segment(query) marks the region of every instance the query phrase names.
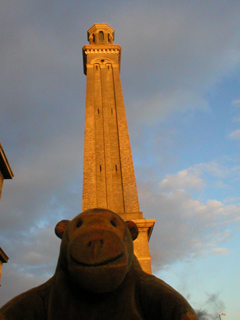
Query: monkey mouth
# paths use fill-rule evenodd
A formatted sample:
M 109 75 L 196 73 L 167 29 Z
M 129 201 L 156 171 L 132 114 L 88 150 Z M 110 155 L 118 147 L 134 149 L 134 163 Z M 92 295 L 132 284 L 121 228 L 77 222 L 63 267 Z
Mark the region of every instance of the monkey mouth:
M 86 267 L 98 267 L 106 265 L 115 261 L 119 259 L 123 256 L 124 256 L 124 253 L 122 253 L 117 256 L 113 258 L 103 261 L 99 263 L 91 264 L 81 262 L 77 260 L 71 255 L 71 259 L 76 263 L 79 265 Z

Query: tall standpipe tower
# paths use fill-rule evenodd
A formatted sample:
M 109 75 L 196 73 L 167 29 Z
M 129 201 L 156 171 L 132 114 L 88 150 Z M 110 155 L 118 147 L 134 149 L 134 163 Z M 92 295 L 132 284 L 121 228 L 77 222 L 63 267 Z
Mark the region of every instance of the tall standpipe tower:
M 106 24 L 94 24 L 88 31 L 88 38 L 89 44 L 83 47 L 83 56 L 84 72 L 87 77 L 86 94 L 86 104 L 85 127 L 83 182 L 82 211 L 94 208 L 105 208 L 113 211 L 120 215 L 123 220 L 132 220 L 137 224 L 139 231 L 139 235 L 134 244 L 134 251 L 144 271 L 151 273 L 151 260 L 148 243 L 151 235 L 155 220 L 146 220 L 140 211 L 135 177 L 123 97 L 121 85 L 120 72 L 121 46 L 113 44 L 114 36 L 114 30 Z

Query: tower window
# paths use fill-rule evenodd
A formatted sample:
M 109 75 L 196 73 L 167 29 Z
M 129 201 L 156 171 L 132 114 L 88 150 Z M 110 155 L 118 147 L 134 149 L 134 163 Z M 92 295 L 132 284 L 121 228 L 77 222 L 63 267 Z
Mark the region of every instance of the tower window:
M 100 173 L 102 170 L 102 168 L 100 164 Z
M 99 34 L 99 41 L 102 42 L 103 42 L 104 38 L 104 34 L 103 31 L 100 31 Z
M 93 42 L 95 42 L 95 34 L 93 34 Z
M 98 115 L 100 112 L 98 107 L 98 109 Z

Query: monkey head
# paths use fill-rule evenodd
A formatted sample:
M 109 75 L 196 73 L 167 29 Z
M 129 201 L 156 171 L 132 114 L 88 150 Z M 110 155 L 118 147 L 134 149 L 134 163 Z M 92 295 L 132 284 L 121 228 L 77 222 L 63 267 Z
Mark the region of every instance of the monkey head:
M 90 292 L 99 293 L 104 293 L 113 291 L 122 283 L 132 263 L 133 257 L 133 242 L 137 237 L 138 233 L 138 229 L 135 223 L 131 221 L 124 222 L 119 216 L 111 211 L 103 209 L 91 209 L 80 214 L 70 221 L 64 220 L 60 221 L 55 228 L 55 232 L 58 237 L 62 239 L 59 261 L 68 271 L 72 279 L 76 284 Z

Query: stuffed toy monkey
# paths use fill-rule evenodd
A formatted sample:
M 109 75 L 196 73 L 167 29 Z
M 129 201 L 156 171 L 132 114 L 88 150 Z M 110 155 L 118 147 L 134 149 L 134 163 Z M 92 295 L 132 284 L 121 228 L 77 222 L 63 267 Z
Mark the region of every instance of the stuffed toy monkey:
M 178 292 L 161 280 L 144 272 L 133 252 L 133 240 L 137 239 L 138 229 L 135 223 L 131 221 L 124 222 L 119 216 L 111 211 L 103 209 L 91 209 L 80 214 L 70 221 L 64 220 L 58 223 L 55 229 L 56 235 L 62 239 L 59 258 L 55 274 L 45 283 L 39 286 L 19 295 L 10 301 L 0 309 L 0 320 L 104 320 L 108 319 L 119 320 L 197 320 L 196 314 L 188 303 Z

